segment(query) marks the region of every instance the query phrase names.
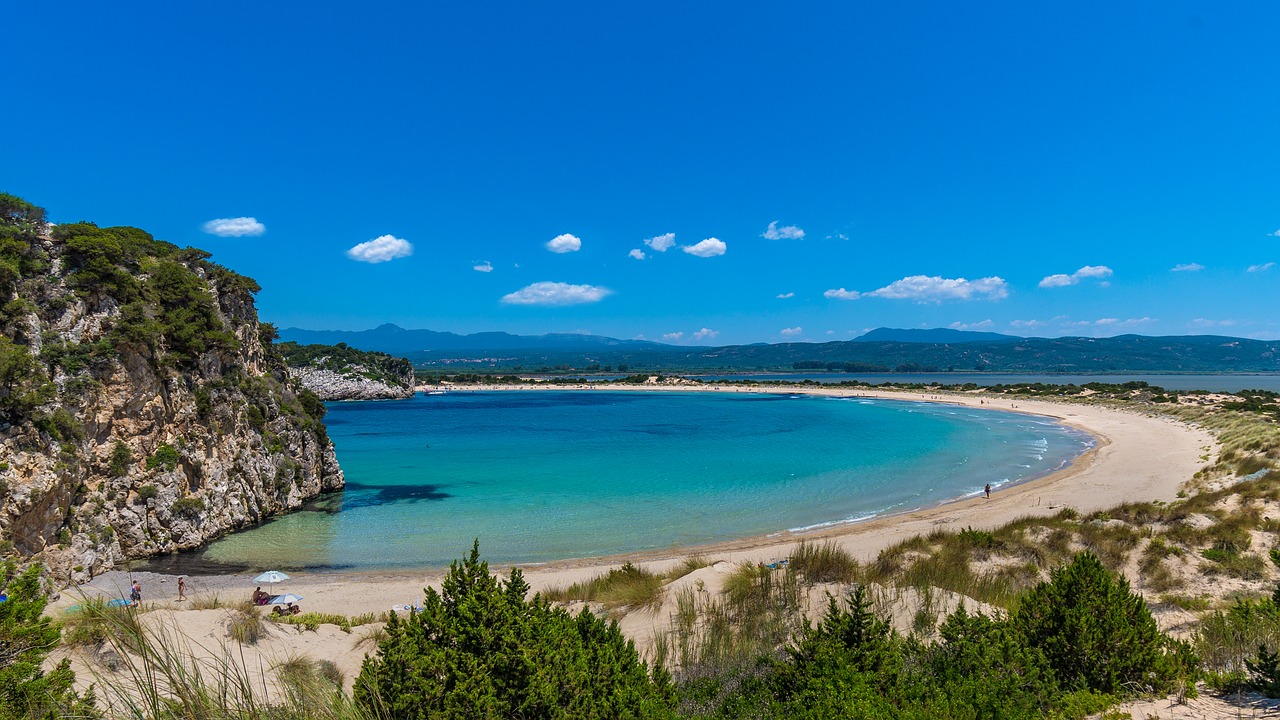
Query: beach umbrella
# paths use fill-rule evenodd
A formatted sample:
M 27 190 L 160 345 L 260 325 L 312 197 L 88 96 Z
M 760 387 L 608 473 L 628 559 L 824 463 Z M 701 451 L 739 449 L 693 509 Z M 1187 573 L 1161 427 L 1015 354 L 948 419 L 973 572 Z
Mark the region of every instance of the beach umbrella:
M 301 602 L 304 598 L 295 594 L 284 594 L 275 596 L 270 599 L 270 604 L 279 604 L 296 603 Z
M 254 583 L 269 583 L 273 584 L 285 580 L 290 579 L 288 575 L 282 572 L 274 570 L 269 570 L 252 579 Z

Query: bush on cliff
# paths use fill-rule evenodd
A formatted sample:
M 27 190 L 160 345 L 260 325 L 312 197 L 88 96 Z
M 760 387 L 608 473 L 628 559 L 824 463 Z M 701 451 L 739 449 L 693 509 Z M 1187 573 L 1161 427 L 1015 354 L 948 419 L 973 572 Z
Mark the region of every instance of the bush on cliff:
M 440 592 L 428 588 L 423 609 L 404 618 L 393 615 L 375 655 L 366 660 L 355 686 L 355 701 L 370 711 L 397 717 L 470 718 L 664 718 L 673 716 L 674 695 L 665 673 L 659 668 L 650 673 L 630 641 L 625 639 L 614 622 L 607 622 L 585 610 L 575 617 L 537 597 L 526 601 L 528 586 L 517 568 L 503 582 L 489 574 L 487 562 L 479 561 L 478 542 L 466 559 L 453 563 Z

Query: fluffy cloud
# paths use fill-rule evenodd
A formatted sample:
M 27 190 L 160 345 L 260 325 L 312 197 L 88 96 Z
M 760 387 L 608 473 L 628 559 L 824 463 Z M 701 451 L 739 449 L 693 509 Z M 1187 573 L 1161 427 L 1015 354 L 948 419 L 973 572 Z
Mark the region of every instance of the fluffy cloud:
M 1040 281 L 1039 286 L 1043 288 L 1063 287 L 1078 284 L 1082 279 L 1091 278 L 1105 278 L 1113 275 L 1113 271 L 1107 266 L 1085 266 L 1071 274 L 1056 274 L 1047 276 Z
M 824 292 L 824 297 L 831 299 L 854 300 L 858 299 L 862 295 L 859 292 L 846 290 L 845 288 L 840 288 L 838 289 L 829 289 Z
M 787 299 L 792 298 L 796 295 L 794 292 L 788 292 L 784 293 L 781 293 L 776 296 L 777 299 Z
M 1198 263 L 1188 263 L 1184 264 L 1179 264 L 1170 269 L 1173 272 L 1196 272 L 1204 269 L 1204 266 Z
M 639 260 L 643 260 L 647 258 L 645 254 L 642 250 L 638 249 L 632 249 L 628 254 L 628 256 L 634 259 Z
M 805 232 L 800 228 L 796 226 L 788 226 L 778 227 L 778 221 L 772 221 L 768 226 L 762 237 L 769 240 L 790 239 L 801 239 L 805 236 Z
M 1268 236 L 1276 237 L 1280 238 L 1280 229 L 1279 229 L 1272 233 L 1268 233 Z
M 779 331 L 781 336 L 786 337 L 793 337 L 803 333 L 803 329 L 800 325 L 792 328 L 784 328 Z
M 577 285 L 560 282 L 548 282 L 544 281 L 531 284 L 519 290 L 504 296 L 501 300 L 505 304 L 528 305 L 563 306 L 597 302 L 612 293 L 608 288 L 584 284 Z
M 358 244 L 346 251 L 346 255 L 351 259 L 362 262 L 373 263 L 380 263 L 412 255 L 413 247 L 408 241 L 388 234 L 363 243 Z
M 948 278 L 918 275 L 906 277 L 877 290 L 862 293 L 841 288 L 824 291 L 824 297 L 836 299 L 854 300 L 864 297 L 913 300 L 920 303 L 938 303 L 945 300 L 1004 299 L 1008 294 L 1008 285 L 1003 279 L 995 276 L 970 281 L 964 278 Z
M 1231 319 L 1221 320 L 1214 320 L 1203 318 L 1195 318 L 1190 323 L 1191 326 L 1197 328 L 1228 327 L 1236 325 L 1237 321 Z
M 1264 272 L 1271 269 L 1275 263 L 1273 262 L 1267 262 L 1267 263 L 1252 265 L 1247 268 L 1247 272 L 1253 273 L 1258 272 Z
M 705 258 L 724 255 L 727 249 L 727 244 L 716 238 L 712 237 L 703 240 L 693 245 L 687 246 L 682 246 L 682 250 L 686 253 Z
M 1031 320 L 1014 320 L 1009 323 L 1013 328 L 1033 330 L 1043 327 L 1048 323 L 1040 320 L 1033 319 Z
M 681 340 L 684 336 L 684 332 L 673 332 L 671 333 L 666 333 L 662 335 L 662 340 L 670 342 L 675 342 Z
M 994 322 L 990 319 L 986 319 L 975 323 L 968 323 L 954 322 L 949 325 L 949 328 L 964 331 L 983 331 L 988 330 L 994 326 Z
M 644 244 L 656 252 L 664 252 L 675 245 L 675 233 L 666 233 L 651 238 L 645 239 Z
M 691 339 L 696 341 L 715 338 L 719 333 L 719 331 L 709 329 L 704 327 L 692 334 Z
M 265 226 L 252 217 L 238 217 L 234 218 L 223 218 L 207 221 L 202 226 L 203 232 L 222 237 L 260 236 L 265 233 Z
M 560 254 L 579 251 L 581 247 L 581 239 L 571 234 L 566 233 L 559 235 L 547 242 L 545 246 L 549 251 Z
M 487 273 L 492 272 L 493 268 L 492 264 L 488 261 L 484 261 L 473 266 L 473 270 L 478 272 Z

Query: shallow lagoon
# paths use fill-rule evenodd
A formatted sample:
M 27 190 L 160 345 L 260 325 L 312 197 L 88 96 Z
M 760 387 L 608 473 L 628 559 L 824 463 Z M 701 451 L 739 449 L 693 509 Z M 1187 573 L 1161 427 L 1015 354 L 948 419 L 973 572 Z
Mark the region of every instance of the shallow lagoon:
M 326 420 L 348 482 L 347 490 L 303 511 L 217 541 L 194 560 L 260 567 L 369 569 L 447 565 L 478 537 L 487 560 L 526 563 L 695 545 L 860 519 L 911 509 L 979 492 L 987 481 L 996 486 L 1030 479 L 1059 469 L 1093 444 L 1091 436 L 1041 418 L 933 403 L 755 393 L 650 393 L 597 390 L 460 392 L 401 401 L 332 403 Z

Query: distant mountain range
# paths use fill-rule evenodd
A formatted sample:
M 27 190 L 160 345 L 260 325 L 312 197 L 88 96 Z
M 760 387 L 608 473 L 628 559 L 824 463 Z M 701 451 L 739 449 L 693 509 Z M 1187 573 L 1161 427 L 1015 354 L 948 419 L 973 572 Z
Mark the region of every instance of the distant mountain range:
M 523 336 L 500 332 L 485 332 L 465 335 L 421 329 L 412 331 L 387 322 L 371 330 L 354 331 L 312 330 L 289 328 L 280 331 L 281 340 L 304 344 L 336 345 L 340 343 L 366 351 L 378 351 L 401 355 L 411 353 L 438 351 L 583 350 L 617 348 L 644 348 L 657 349 L 674 347 L 660 343 L 638 340 L 625 340 L 586 334 L 556 333 L 534 336 Z
M 716 347 L 674 346 L 656 342 L 574 334 L 523 336 L 497 332 L 464 335 L 426 330 L 407 330 L 388 324 L 367 331 L 318 331 L 290 328 L 280 331 L 281 339 L 307 344 L 337 344 L 405 356 L 421 368 L 453 371 L 468 368 L 502 368 L 527 372 L 549 369 L 578 371 L 619 367 L 631 370 L 764 370 L 823 369 L 856 371 L 984 371 L 1046 373 L 1169 372 L 1280 372 L 1280 342 L 1218 336 L 1187 336 L 1157 337 L 1124 335 L 1108 338 L 1026 338 L 995 333 L 937 329 L 903 329 L 879 328 L 853 340 L 822 343 L 753 344 Z

